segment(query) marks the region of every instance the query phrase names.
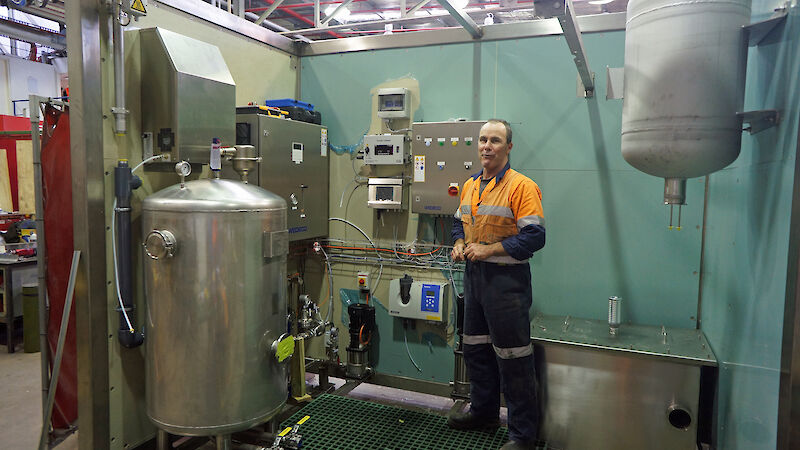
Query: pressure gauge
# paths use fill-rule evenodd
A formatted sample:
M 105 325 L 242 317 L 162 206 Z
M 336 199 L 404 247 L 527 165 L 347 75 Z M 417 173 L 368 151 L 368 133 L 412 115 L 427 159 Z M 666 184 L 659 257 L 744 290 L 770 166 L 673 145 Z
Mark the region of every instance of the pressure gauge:
M 191 165 L 186 161 L 180 161 L 182 162 L 178 162 L 175 166 L 175 170 L 178 175 L 182 177 L 186 177 L 191 174 Z

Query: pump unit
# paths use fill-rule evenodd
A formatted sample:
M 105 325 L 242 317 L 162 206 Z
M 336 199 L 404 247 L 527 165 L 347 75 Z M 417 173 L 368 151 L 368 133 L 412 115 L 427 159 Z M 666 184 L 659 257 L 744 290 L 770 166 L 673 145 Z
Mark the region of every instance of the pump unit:
M 448 304 L 449 286 L 448 282 L 418 281 L 412 281 L 406 294 L 401 287 L 401 279 L 392 279 L 389 285 L 389 315 L 413 319 L 419 319 L 438 322 L 446 322 L 448 318 Z

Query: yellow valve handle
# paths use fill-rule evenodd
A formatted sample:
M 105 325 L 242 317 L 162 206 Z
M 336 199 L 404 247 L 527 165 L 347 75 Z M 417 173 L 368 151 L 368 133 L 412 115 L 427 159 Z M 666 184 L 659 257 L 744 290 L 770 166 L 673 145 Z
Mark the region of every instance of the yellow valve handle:
M 290 336 L 285 336 L 276 341 L 275 355 L 278 361 L 278 362 L 282 362 L 288 358 L 293 355 L 295 346 L 294 340 L 294 336 L 288 335 Z

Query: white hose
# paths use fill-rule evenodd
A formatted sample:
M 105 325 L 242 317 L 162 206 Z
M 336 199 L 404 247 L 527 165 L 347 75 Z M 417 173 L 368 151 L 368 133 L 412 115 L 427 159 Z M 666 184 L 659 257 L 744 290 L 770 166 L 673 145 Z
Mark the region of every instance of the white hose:
M 420 372 L 422 372 L 421 368 L 420 368 L 414 360 L 410 352 L 407 341 L 407 331 L 404 327 L 404 340 L 407 352 L 408 355 L 412 363 L 416 369 Z
M 380 258 L 380 255 L 377 250 L 377 247 L 372 239 L 359 227 L 353 223 L 348 220 L 341 218 L 336 217 L 332 217 L 327 220 L 332 221 L 337 221 L 342 222 L 354 228 L 362 234 L 366 238 L 376 251 L 376 255 Z M 379 274 L 376 280 L 373 284 L 374 288 L 370 291 L 370 297 L 372 297 L 377 286 L 380 281 L 382 274 L 383 264 L 379 264 Z

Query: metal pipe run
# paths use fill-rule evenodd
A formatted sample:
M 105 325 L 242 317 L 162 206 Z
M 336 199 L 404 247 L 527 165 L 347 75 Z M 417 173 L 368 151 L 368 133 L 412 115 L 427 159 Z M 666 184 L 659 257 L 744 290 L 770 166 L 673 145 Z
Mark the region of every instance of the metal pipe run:
M 127 116 L 129 112 L 126 108 L 125 93 L 125 75 L 124 52 L 123 31 L 120 17 L 121 9 L 117 4 L 114 13 L 110 16 L 113 23 L 113 49 L 114 71 L 115 97 L 115 106 L 111 108 L 115 119 L 115 134 L 118 136 L 124 136 L 127 132 Z

